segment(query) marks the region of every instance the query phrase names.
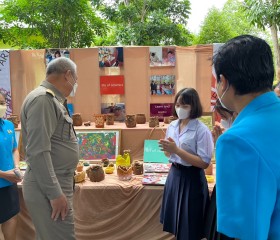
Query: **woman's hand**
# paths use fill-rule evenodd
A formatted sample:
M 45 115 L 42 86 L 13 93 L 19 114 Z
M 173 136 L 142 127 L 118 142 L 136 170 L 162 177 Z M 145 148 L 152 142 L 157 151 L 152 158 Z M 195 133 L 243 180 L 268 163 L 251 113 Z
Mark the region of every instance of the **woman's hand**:
M 159 142 L 159 146 L 162 151 L 170 153 L 176 153 L 178 150 L 178 148 L 175 142 L 172 138 L 169 137 L 168 139 L 160 139 Z
M 7 171 L 2 171 L 1 174 L 1 178 L 5 178 L 4 179 L 13 183 L 17 183 L 22 181 L 21 179 L 17 177 L 13 170 L 14 169 Z
M 214 143 L 215 145 L 218 138 L 223 132 L 222 128 L 220 126 L 216 125 L 213 127 L 212 134 L 212 136 L 213 138 Z

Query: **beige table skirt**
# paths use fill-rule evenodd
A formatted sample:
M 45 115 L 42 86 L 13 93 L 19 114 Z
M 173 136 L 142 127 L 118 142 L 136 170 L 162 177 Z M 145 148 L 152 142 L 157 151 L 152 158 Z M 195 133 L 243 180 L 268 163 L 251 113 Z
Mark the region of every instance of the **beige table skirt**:
M 129 181 L 119 181 L 115 173 L 112 175 L 106 175 L 105 180 L 95 183 L 89 181 L 88 179 L 84 182 L 76 185 L 74 196 L 74 211 L 76 236 L 77 240 L 145 240 L 174 240 L 173 235 L 162 231 L 162 226 L 159 222 L 159 216 L 163 190 L 163 186 L 143 186 L 141 183 L 142 176 L 135 176 Z M 33 224 L 29 216 L 22 197 L 22 192 L 19 188 L 21 206 L 21 210 L 18 223 L 17 240 L 31 240 L 35 239 L 35 233 Z

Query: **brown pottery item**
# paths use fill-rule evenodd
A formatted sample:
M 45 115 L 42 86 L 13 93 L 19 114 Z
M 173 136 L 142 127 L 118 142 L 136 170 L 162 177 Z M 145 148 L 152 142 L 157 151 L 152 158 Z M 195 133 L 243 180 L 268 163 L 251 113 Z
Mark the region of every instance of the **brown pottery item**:
M 72 116 L 73 122 L 73 126 L 81 126 L 83 123 L 82 118 L 80 113 L 74 113 Z
M 145 124 L 146 122 L 146 118 L 145 114 L 136 114 L 136 123 L 139 124 Z
M 165 124 L 169 124 L 170 122 L 170 117 L 164 117 L 164 122 Z
M 99 182 L 105 179 L 105 174 L 103 169 L 101 165 L 95 164 L 97 165 L 93 165 L 89 167 L 86 171 L 88 178 L 89 176 L 90 181 L 95 182 Z
M 104 121 L 105 123 L 104 115 L 102 114 L 95 114 L 94 117 L 95 127 L 98 128 L 104 128 Z
M 106 114 L 106 124 L 109 125 L 114 125 L 114 117 L 115 117 L 113 113 L 108 113 L 110 114 Z
M 157 116 L 154 116 L 150 117 L 149 123 L 149 127 L 158 127 L 159 125 L 159 121 Z
M 17 115 L 13 114 L 15 115 L 11 115 L 6 119 L 10 121 L 14 124 L 14 128 L 18 128 L 18 125 L 20 121 L 19 120 L 18 115 Z
M 132 128 L 136 127 L 136 116 L 134 115 L 126 115 L 126 118 L 125 123 L 128 128 Z
M 138 175 L 144 174 L 143 173 L 143 163 L 139 161 L 134 161 L 133 164 L 133 168 L 132 166 L 133 170 L 133 174 Z

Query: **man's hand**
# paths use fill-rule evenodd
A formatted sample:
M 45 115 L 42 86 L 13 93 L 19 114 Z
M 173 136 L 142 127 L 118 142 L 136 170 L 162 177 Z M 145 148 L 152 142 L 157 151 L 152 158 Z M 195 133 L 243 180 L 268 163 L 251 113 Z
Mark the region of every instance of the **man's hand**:
M 13 170 L 14 169 L 7 171 L 2 171 L 1 174 L 1 178 L 5 178 L 4 179 L 13 183 L 17 183 L 22 181 L 21 179 L 17 177 Z
M 50 201 L 52 208 L 52 212 L 51 217 L 55 222 L 61 215 L 61 219 L 64 220 L 68 212 L 68 205 L 67 200 L 64 194 L 62 194 L 62 195 L 55 199 L 51 200 Z

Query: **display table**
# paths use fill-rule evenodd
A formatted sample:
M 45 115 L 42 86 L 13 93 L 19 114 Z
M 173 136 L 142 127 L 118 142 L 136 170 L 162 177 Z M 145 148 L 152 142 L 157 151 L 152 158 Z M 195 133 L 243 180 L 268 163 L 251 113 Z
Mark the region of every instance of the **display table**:
M 133 176 L 130 181 L 119 181 L 115 170 L 114 174 L 106 175 L 104 180 L 100 182 L 90 182 L 88 178 L 82 183 L 76 184 L 74 196 L 74 209 L 76 236 L 76 240 L 87 240 L 91 239 L 98 240 L 108 240 L 112 239 L 117 240 L 175 240 L 174 236 L 168 233 L 162 231 L 162 226 L 159 222 L 159 216 L 163 191 L 163 186 L 142 186 L 142 176 Z M 22 196 L 21 186 L 19 183 L 19 190 L 21 206 L 21 210 L 19 217 L 17 235 L 17 240 L 35 240 L 35 234 L 34 227 L 26 208 Z M 211 193 L 214 182 L 208 186 Z
M 74 210 L 76 233 L 77 240 L 87 240 L 91 239 L 98 240 L 108 240 L 112 239 L 117 240 L 167 240 L 176 239 L 170 234 L 162 231 L 162 226 L 159 222 L 159 215 L 163 191 L 163 186 L 143 186 L 141 182 L 143 176 L 133 176 L 130 181 L 119 181 L 115 173 L 111 175 L 106 174 L 105 179 L 101 182 L 90 182 L 88 179 L 82 183 L 76 184 L 74 196 Z M 21 187 L 20 188 L 21 211 L 19 217 L 17 236 L 17 240 L 31 240 L 35 239 L 34 226 L 29 216 L 23 201 Z

